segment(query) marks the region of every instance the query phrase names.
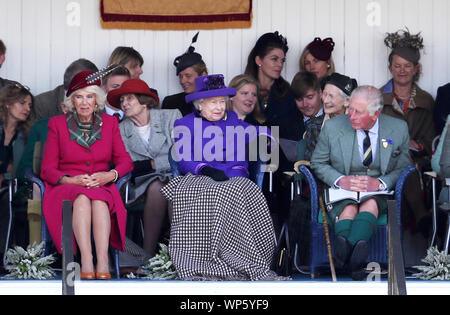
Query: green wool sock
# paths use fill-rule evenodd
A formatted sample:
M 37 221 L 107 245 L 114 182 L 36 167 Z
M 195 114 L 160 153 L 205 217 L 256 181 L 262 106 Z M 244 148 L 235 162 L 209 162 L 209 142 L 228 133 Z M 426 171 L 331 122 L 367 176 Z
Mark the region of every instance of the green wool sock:
M 336 236 L 341 236 L 346 238 L 346 240 L 349 236 L 352 226 L 353 220 L 345 219 L 343 220 L 341 220 L 335 223 L 335 227 L 334 228 Z
M 352 226 L 351 231 L 348 238 L 349 242 L 354 245 L 360 240 L 369 241 L 371 237 L 375 232 L 376 227 L 377 219 L 374 215 L 368 212 L 361 212 L 354 218 Z

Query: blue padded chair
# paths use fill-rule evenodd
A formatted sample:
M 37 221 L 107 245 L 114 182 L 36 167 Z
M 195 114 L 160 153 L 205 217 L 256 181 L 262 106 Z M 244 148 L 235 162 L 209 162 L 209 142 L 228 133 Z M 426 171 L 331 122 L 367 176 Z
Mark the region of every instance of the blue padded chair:
M 319 193 L 317 183 L 311 171 L 306 166 L 301 165 L 298 170 L 306 179 L 309 185 L 311 194 L 311 221 L 310 244 L 310 274 L 313 279 L 316 273 L 319 268 L 329 268 L 329 261 L 322 218 L 319 206 Z M 376 232 L 369 242 L 371 251 L 368 258 L 368 262 L 377 262 L 384 265 L 388 265 L 388 238 L 387 215 L 382 215 L 378 220 L 378 224 Z M 400 227 L 401 224 L 402 192 L 407 178 L 415 169 L 411 164 L 404 169 L 397 182 L 395 189 L 395 198 L 397 206 L 397 220 Z M 332 251 L 334 256 L 334 233 L 332 228 L 329 224 Z
M 50 255 L 53 244 L 52 240 L 45 221 L 44 215 L 42 215 L 41 224 L 41 240 L 45 243 L 45 247 L 44 256 Z M 42 180 L 33 173 L 32 169 L 27 169 L 25 174 L 25 178 L 34 183 L 40 188 L 41 196 L 41 200 L 43 200 L 45 190 L 45 186 Z M 114 249 L 114 258 L 115 270 L 117 278 L 120 278 L 119 250 Z M 116 183 L 117 188 L 120 190 L 123 185 L 128 182 L 131 177 L 131 174 L 127 174 L 119 179 Z

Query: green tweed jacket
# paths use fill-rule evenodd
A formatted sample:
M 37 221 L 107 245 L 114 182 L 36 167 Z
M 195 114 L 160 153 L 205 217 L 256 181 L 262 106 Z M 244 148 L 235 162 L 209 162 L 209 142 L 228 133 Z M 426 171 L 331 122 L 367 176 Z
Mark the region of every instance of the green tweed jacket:
M 404 168 L 410 164 L 409 149 L 409 139 L 408 126 L 404 121 L 381 114 L 379 117 L 379 129 L 377 154 L 379 159 L 378 167 L 366 167 L 362 165 L 357 148 L 357 140 L 356 131 L 352 127 L 349 120 L 348 115 L 339 116 L 326 122 L 321 132 L 311 160 L 311 167 L 317 178 L 324 182 L 329 186 L 333 186 L 336 180 L 341 176 L 356 175 L 367 175 L 383 180 L 389 190 L 394 188 L 397 180 Z M 354 157 L 357 153 L 358 157 Z

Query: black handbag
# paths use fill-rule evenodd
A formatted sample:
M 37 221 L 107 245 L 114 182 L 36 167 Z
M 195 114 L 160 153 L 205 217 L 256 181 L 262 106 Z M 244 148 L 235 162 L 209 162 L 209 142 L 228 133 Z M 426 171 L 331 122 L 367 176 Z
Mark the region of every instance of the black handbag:
M 284 224 L 281 230 L 276 249 L 272 260 L 271 269 L 277 273 L 277 275 L 287 277 L 291 275 L 293 270 L 292 259 L 292 253 L 289 241 L 289 233 L 287 224 Z

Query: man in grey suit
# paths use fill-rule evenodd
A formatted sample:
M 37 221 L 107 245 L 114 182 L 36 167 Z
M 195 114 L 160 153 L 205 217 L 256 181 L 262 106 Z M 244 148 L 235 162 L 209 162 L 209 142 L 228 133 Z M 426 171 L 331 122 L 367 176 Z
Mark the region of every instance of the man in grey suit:
M 411 162 L 408 154 L 409 136 L 407 124 L 403 121 L 381 114 L 383 103 L 381 93 L 373 86 L 361 86 L 353 92 L 350 101 L 349 114 L 332 119 L 326 122 L 320 134 L 318 143 L 312 156 L 311 166 L 316 176 L 328 186 L 353 191 L 370 192 L 394 189 L 396 182 L 402 171 Z M 335 257 L 337 267 L 342 267 L 349 262 L 353 278 L 360 281 L 364 276 L 363 268 L 369 253 L 368 242 L 374 232 L 378 217 L 387 212 L 387 196 L 375 196 L 359 204 L 354 201 L 347 199 L 333 204 L 333 208 L 328 213 L 333 224 L 336 235 Z
M 51 117 L 63 114 L 61 104 L 63 103 L 65 94 L 71 81 L 76 74 L 82 71 L 87 70 L 94 72 L 97 72 L 98 70 L 94 63 L 86 59 L 78 59 L 70 64 L 66 69 L 64 75 L 64 83 L 58 86 L 54 89 L 37 95 L 34 99 L 34 105 L 32 111 L 32 119 L 35 121 L 42 119 L 42 118 Z

